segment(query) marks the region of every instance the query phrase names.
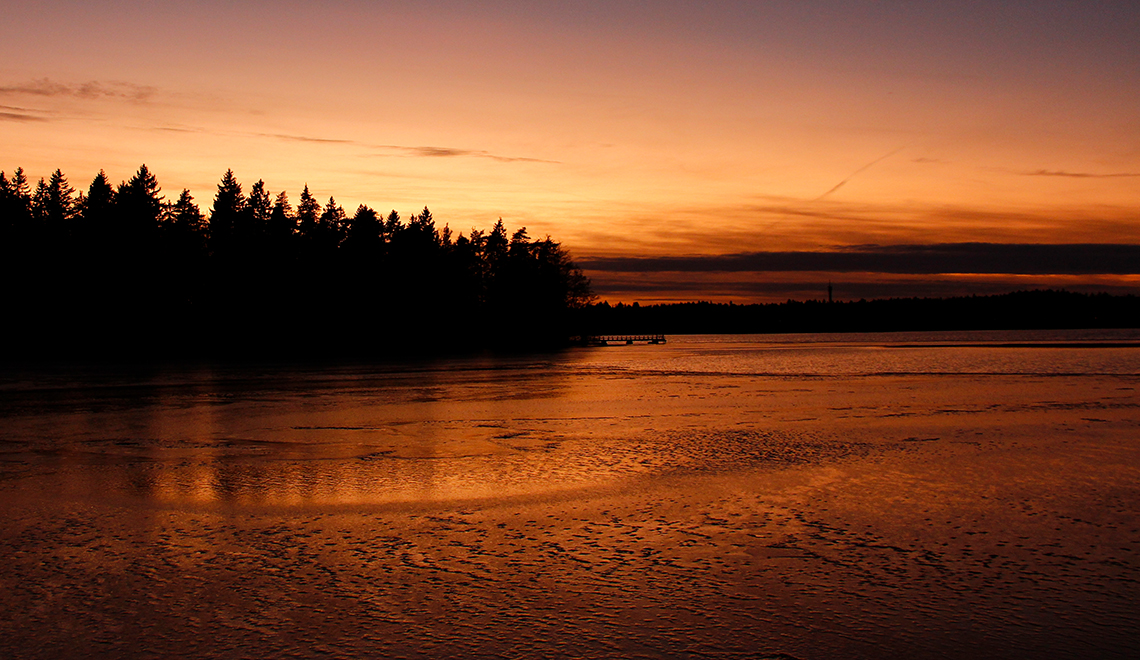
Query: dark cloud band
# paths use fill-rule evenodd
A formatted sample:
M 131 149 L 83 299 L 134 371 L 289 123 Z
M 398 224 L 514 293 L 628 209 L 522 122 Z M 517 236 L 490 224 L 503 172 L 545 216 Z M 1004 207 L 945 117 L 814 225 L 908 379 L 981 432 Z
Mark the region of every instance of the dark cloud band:
M 1133 178 L 1140 177 L 1140 173 L 1129 172 L 1103 173 L 1076 172 L 1056 170 L 1045 170 L 1043 169 L 1025 173 L 1026 175 L 1031 176 L 1059 177 L 1070 178 Z
M 1035 244 L 947 243 L 927 245 L 861 245 L 834 251 L 755 252 L 708 256 L 579 258 L 580 267 L 589 271 L 636 273 L 667 272 L 782 272 L 797 271 L 914 274 L 1016 274 L 1035 275 L 1056 274 L 1079 275 L 1104 274 L 1140 274 L 1140 244 Z
M 40 122 L 47 121 L 47 118 L 27 114 L 10 112 L 4 111 L 0 111 L 0 120 L 27 122 Z
M 0 86 L 0 96 L 17 95 L 27 95 L 45 97 L 72 97 L 91 100 L 102 98 L 125 99 L 135 101 L 146 101 L 157 93 L 157 87 L 118 81 L 92 81 L 76 84 L 62 83 L 46 78 L 20 84 Z

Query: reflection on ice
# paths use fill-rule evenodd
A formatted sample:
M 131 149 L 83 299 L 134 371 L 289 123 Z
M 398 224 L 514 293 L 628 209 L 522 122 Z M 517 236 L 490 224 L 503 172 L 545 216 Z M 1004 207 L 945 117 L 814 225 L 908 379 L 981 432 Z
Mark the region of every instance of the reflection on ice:
M 598 485 L 643 474 L 673 472 L 685 466 L 707 470 L 717 460 L 743 469 L 753 460 L 740 446 L 775 447 L 764 459 L 795 463 L 812 453 L 806 448 L 834 442 L 827 425 L 791 431 L 778 424 L 821 419 L 816 404 L 842 419 L 906 416 L 955 408 L 945 399 L 909 402 L 905 385 L 886 401 L 864 388 L 882 388 L 881 379 L 923 370 L 930 376 L 957 377 L 961 408 L 980 406 L 971 375 L 1140 374 L 1140 350 L 1127 347 L 1137 333 L 1112 330 L 1102 335 L 1079 333 L 948 333 L 817 337 L 818 343 L 804 343 L 804 336 L 676 338 L 668 345 L 579 350 L 543 357 L 481 358 L 373 367 L 169 369 L 146 372 L 92 371 L 10 379 L 2 389 L 6 429 L 4 472 L 38 474 L 54 483 L 51 488 L 87 498 L 124 494 L 168 503 L 216 501 L 270 505 L 378 503 L 526 495 Z M 729 449 L 708 439 L 726 431 L 752 433 L 747 442 Z M 852 376 L 859 378 L 823 393 L 827 380 Z M 829 448 L 824 455 L 850 454 L 850 446 Z
M 0 544 L 6 560 L 0 568 L 0 632 L 21 657 L 168 655 L 289 655 L 299 651 L 351 657 L 513 656 L 988 657 L 1135 656 L 1140 625 L 1133 602 L 1138 575 L 1140 372 L 1134 338 L 1063 335 L 1046 346 L 998 346 L 1010 338 L 902 337 L 821 338 L 670 338 L 670 344 L 579 350 L 559 355 L 365 367 L 185 369 L 15 374 L 0 382 Z

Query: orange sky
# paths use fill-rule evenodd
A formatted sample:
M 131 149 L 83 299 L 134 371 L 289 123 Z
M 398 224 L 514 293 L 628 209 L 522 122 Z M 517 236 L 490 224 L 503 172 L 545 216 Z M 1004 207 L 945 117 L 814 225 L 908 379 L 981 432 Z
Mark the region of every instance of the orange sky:
M 577 257 L 708 255 L 777 250 L 815 251 L 865 244 L 998 243 L 1140 243 L 1140 10 L 1127 3 L 943 3 L 937 8 L 890 2 L 754 3 L 517 3 L 389 3 L 340 1 L 313 7 L 306 3 L 40 2 L 8 8 L 0 32 L 0 169 L 44 176 L 59 166 L 81 188 L 101 169 L 121 181 L 145 161 L 170 196 L 185 186 L 207 208 L 222 172 L 231 167 L 246 186 L 259 178 L 295 199 L 305 183 L 322 199 L 332 195 L 350 210 L 361 202 L 407 214 L 428 205 L 438 221 L 462 231 L 497 220 L 563 241 Z M 807 286 L 776 286 L 797 277 L 750 273 L 771 285 L 746 291 L 740 275 L 650 274 L 658 288 L 636 287 L 620 273 L 592 273 L 602 294 L 611 300 L 784 299 Z M 883 291 L 921 294 L 939 281 L 960 292 L 988 292 L 971 278 L 930 276 Z M 1048 279 L 1073 288 L 1138 291 L 1134 277 Z M 989 275 L 995 288 L 1041 283 Z M 819 276 L 872 283 L 875 273 Z

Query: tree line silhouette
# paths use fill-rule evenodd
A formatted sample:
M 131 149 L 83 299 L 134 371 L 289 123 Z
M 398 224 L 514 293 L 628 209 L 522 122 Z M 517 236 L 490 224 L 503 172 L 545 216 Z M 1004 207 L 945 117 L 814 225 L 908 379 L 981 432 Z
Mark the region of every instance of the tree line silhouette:
M 815 300 L 762 304 L 744 304 L 697 302 L 646 305 L 609 304 L 605 302 L 587 307 L 580 312 L 580 322 L 597 334 L 633 334 L 656 333 L 676 334 L 727 333 L 880 332 L 903 331 L 1106 328 L 1140 328 L 1140 298 L 1133 295 L 1088 294 L 1061 290 L 1032 290 L 985 296 L 964 296 L 940 298 L 897 298 L 834 302 Z
M 85 192 L 76 192 L 59 169 L 32 186 L 22 168 L 0 176 L 0 252 L 6 291 L 4 336 L 10 355 L 22 353 L 66 357 L 389 355 L 407 351 L 461 351 L 503 345 L 531 347 L 561 344 L 574 332 L 572 314 L 594 301 L 588 281 L 563 247 L 551 239 L 531 239 L 523 227 L 509 235 L 500 219 L 492 229 L 456 234 L 446 225 L 440 230 L 428 207 L 404 220 L 394 209 L 385 216 L 362 204 L 350 215 L 331 197 L 323 206 L 305 186 L 295 208 L 284 191 L 273 196 L 260 179 L 245 192 L 231 170 L 222 177 L 207 215 L 187 190 L 166 201 L 156 178 L 144 164 L 130 179 L 114 186 L 101 170 Z
M 428 207 L 404 220 L 394 209 L 385 216 L 361 204 L 350 217 L 332 196 L 323 206 L 305 186 L 295 208 L 284 191 L 272 196 L 260 179 L 245 192 L 231 170 L 223 175 L 206 214 L 186 189 L 169 201 L 145 164 L 130 179 L 114 186 L 102 170 L 85 191 L 76 192 L 59 169 L 32 186 L 22 168 L 0 176 L 0 275 L 4 283 L 0 334 L 6 359 L 203 357 L 228 358 L 363 357 L 565 345 L 568 339 L 592 334 L 833 332 L 1104 327 L 1140 327 L 1140 297 L 1029 290 L 1006 295 L 741 305 L 700 302 L 653 305 L 595 304 L 589 281 L 558 242 L 529 238 L 524 227 L 509 235 L 500 219 L 490 231 L 472 229 L 465 235 L 438 228 Z

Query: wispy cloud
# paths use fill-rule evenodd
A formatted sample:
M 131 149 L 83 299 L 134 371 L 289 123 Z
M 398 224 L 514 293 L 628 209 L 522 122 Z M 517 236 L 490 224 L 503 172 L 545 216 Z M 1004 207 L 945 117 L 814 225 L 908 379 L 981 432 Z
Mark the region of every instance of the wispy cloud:
M 428 157 L 451 157 L 472 155 L 477 153 L 471 150 L 443 147 L 406 147 L 387 145 L 381 148 L 401 151 L 412 155 Z
M 44 117 L 21 113 L 11 112 L 0 110 L 0 120 L 24 122 L 44 122 L 49 120 Z
M 82 83 L 64 83 L 45 78 L 24 83 L 0 86 L 0 96 L 24 95 L 46 97 L 70 97 L 90 100 L 104 98 L 121 99 L 140 102 L 148 100 L 157 94 L 158 89 L 152 86 L 118 81 L 90 81 Z
M 576 210 L 577 222 L 562 232 L 566 242 L 590 248 L 578 248 L 578 256 L 603 257 L 664 255 L 704 255 L 786 250 L 827 251 L 846 245 L 881 245 L 979 242 L 1008 244 L 1023 243 L 1028 236 L 1041 243 L 1062 244 L 1105 242 L 1140 244 L 1140 205 L 1083 205 L 1028 207 L 992 207 L 917 203 L 906 201 L 883 203 L 829 199 L 814 201 L 757 194 L 747 203 L 712 205 L 608 205 Z
M 470 157 L 491 159 L 500 162 L 558 163 L 555 161 L 526 157 L 504 156 L 484 150 L 439 146 L 378 145 L 360 142 L 355 140 L 302 135 L 275 133 L 262 133 L 258 136 L 287 141 L 319 144 L 342 145 L 353 145 L 391 155 L 411 157 L 438 158 Z
M 454 157 L 475 157 L 486 158 L 501 162 L 524 162 L 547 163 L 557 163 L 558 161 L 547 160 L 527 157 L 515 157 L 498 155 L 485 150 L 478 150 L 448 147 L 427 146 L 379 145 L 378 149 L 401 153 L 412 156 L 439 158 Z
M 311 143 L 344 144 L 354 144 L 355 142 L 351 140 L 296 135 L 284 134 L 263 134 L 260 136 L 273 138 L 288 141 Z
M 1063 177 L 1072 178 L 1125 178 L 1140 177 L 1140 173 L 1122 172 L 1124 173 L 1099 173 L 1073 172 L 1061 170 L 1049 170 L 1042 169 L 1023 173 L 1024 175 L 1029 176 Z
M 41 114 L 33 114 L 41 111 L 21 107 L 5 105 L 0 105 L 0 120 L 24 122 L 45 122 L 51 120 Z

